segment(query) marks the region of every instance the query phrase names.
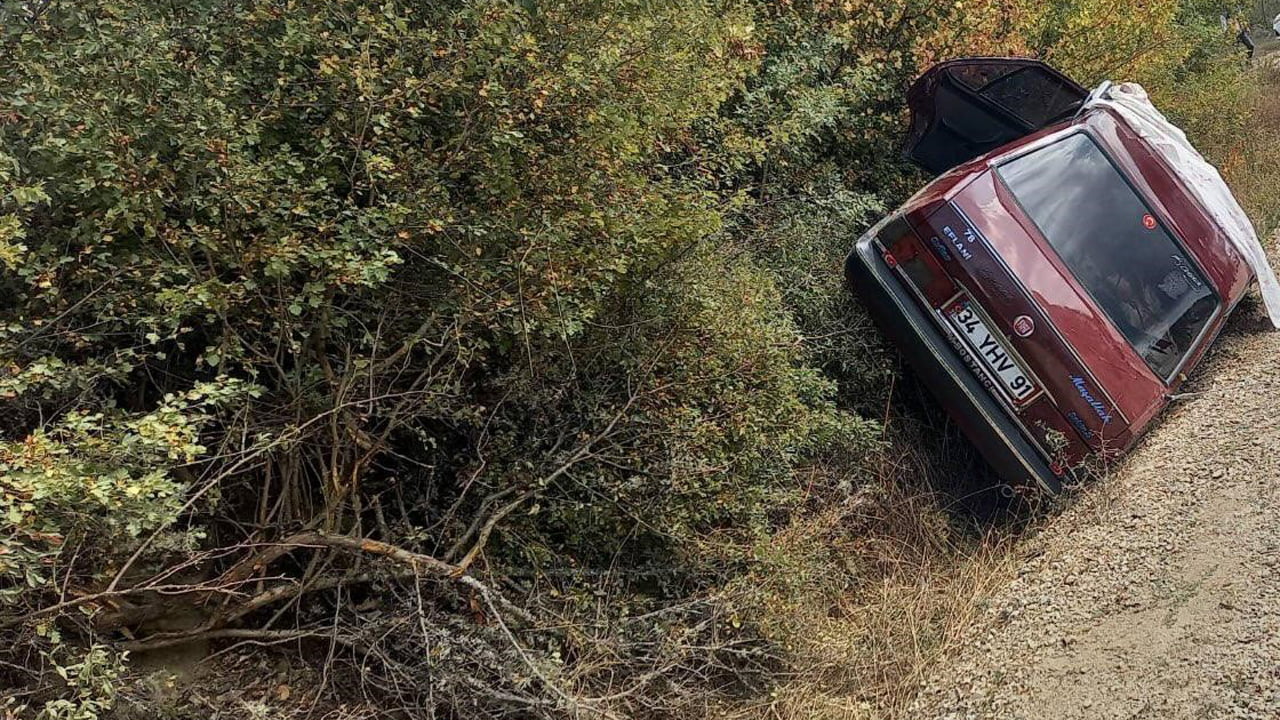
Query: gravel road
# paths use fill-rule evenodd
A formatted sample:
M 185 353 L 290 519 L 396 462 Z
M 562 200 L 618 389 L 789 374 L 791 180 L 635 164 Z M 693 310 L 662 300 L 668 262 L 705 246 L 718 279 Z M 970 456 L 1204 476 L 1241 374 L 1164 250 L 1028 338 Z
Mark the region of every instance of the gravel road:
M 1017 577 L 991 597 L 986 614 L 960 655 L 944 663 L 921 688 L 910 716 L 920 718 L 1280 718 L 1280 453 L 1280 332 L 1268 332 L 1259 308 L 1236 318 L 1186 392 L 1197 394 L 1173 406 L 1145 442 L 1109 478 L 1085 490 L 1022 547 L 1025 558 Z

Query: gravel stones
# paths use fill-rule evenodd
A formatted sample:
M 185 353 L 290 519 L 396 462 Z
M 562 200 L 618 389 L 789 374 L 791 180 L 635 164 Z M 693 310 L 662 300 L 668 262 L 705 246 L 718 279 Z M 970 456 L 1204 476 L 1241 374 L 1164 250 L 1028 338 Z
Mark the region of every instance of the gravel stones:
M 975 625 L 965 651 L 943 663 L 921 686 L 909 716 L 920 718 L 1280 718 L 1280 473 L 1280 332 L 1225 335 L 1191 389 L 1195 396 L 1173 407 L 1149 438 L 1107 479 L 1080 492 L 1060 515 L 1048 521 L 1034 542 L 1041 553 L 1028 559 L 1016 578 L 991 597 L 986 617 Z

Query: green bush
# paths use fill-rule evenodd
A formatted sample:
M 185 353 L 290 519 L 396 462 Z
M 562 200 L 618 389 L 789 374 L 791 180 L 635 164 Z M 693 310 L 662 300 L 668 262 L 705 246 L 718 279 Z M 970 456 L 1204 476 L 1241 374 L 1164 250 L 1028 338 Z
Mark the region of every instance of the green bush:
M 852 383 L 858 371 L 834 344 L 806 346 L 805 333 L 836 335 L 853 310 L 835 278 L 846 235 L 877 206 L 811 160 L 855 127 L 840 119 L 877 73 L 823 67 L 848 46 L 805 47 L 742 91 L 763 62 L 754 6 L 721 2 L 420 3 L 168 4 L 138 1 L 6 6 L 1 66 L 13 81 L 0 96 L 4 213 L 0 233 L 4 431 L 0 493 L 7 515 L 3 563 L 11 615 L 50 605 L 66 587 L 80 597 L 128 588 L 184 557 L 192 540 L 210 549 L 270 540 L 304 527 L 381 538 L 458 562 L 474 544 L 494 567 L 606 566 L 625 550 L 630 564 L 670 563 L 696 587 L 744 562 L 772 515 L 798 498 L 796 469 L 819 452 L 869 453 L 877 436 L 869 424 L 837 408 L 835 386 L 817 365 L 843 364 Z M 776 222 L 754 185 L 770 171 L 830 184 L 825 200 L 788 199 L 779 228 L 754 241 L 752 225 Z M 237 555 L 213 553 L 193 561 L 210 577 L 229 570 Z M 817 11 L 766 18 L 780 35 Z M 486 518 L 503 521 L 491 540 L 475 526 Z M 813 90 L 795 92 L 796 79 L 815 78 Z

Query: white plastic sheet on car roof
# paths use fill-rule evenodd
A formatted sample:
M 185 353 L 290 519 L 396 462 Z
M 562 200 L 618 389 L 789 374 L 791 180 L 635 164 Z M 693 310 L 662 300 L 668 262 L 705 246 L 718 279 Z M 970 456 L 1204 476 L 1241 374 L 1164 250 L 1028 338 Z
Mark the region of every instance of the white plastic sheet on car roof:
M 1082 110 L 1105 108 L 1113 110 L 1139 135 L 1151 145 L 1185 182 L 1187 186 L 1252 268 L 1258 280 L 1266 309 L 1274 327 L 1280 329 L 1280 285 L 1251 222 L 1214 166 L 1204 159 L 1188 141 L 1183 131 L 1165 118 L 1153 105 L 1143 87 L 1133 83 L 1118 84 L 1104 83 L 1089 96 Z

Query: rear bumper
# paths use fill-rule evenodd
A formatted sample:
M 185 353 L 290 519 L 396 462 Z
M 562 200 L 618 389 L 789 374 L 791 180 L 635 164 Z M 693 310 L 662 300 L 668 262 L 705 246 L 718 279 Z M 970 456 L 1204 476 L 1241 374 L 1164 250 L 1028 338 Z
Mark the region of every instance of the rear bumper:
M 1016 423 L 973 374 L 931 319 L 884 261 L 876 245 L 874 231 L 860 239 L 846 261 L 845 270 L 847 280 L 886 334 L 896 345 L 925 384 L 948 411 L 996 472 L 1010 484 L 1034 483 L 1055 494 L 1061 491 L 1062 484 L 1038 450 L 1026 438 Z

